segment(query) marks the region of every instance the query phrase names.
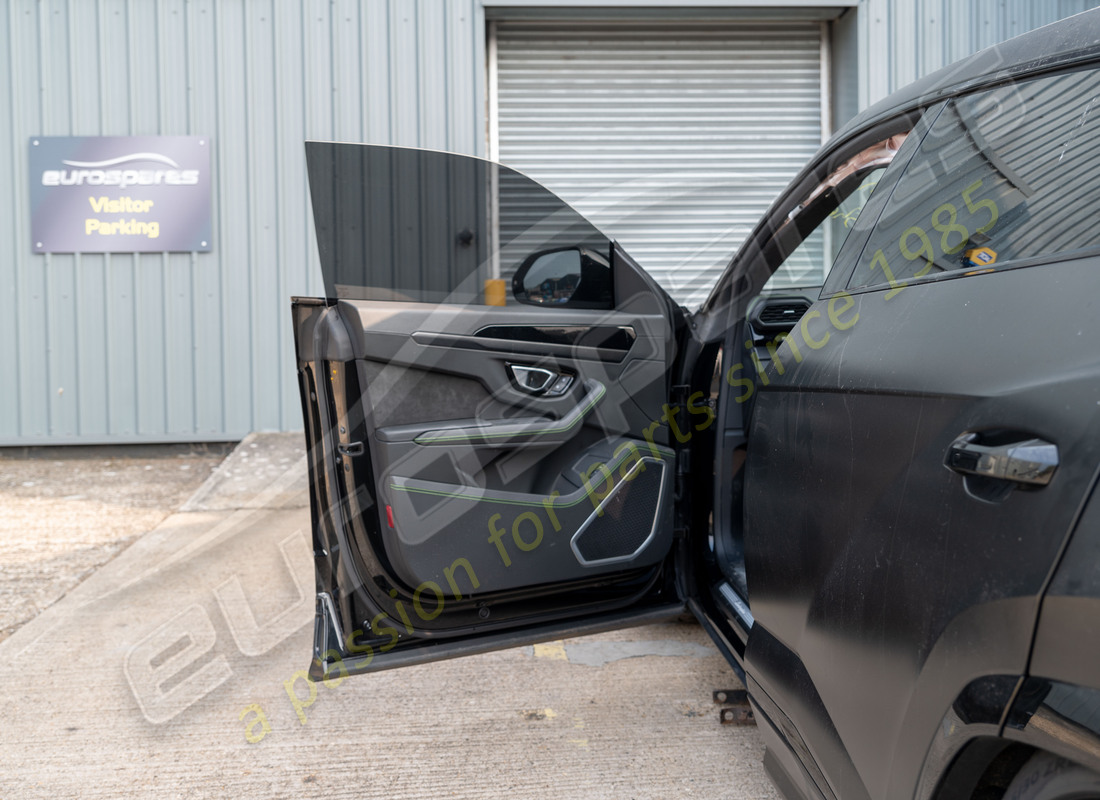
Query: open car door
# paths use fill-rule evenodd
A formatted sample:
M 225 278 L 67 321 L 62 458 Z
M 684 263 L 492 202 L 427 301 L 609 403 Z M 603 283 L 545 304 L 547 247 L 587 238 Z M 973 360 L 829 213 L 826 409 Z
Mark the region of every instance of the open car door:
M 683 609 L 674 570 L 674 459 L 667 422 L 685 424 L 668 405 L 678 307 L 621 249 L 554 194 L 513 170 L 481 159 L 418 149 L 312 142 L 305 146 L 326 297 L 294 299 L 293 322 L 307 442 L 318 599 L 311 677 L 366 672 L 667 618 Z

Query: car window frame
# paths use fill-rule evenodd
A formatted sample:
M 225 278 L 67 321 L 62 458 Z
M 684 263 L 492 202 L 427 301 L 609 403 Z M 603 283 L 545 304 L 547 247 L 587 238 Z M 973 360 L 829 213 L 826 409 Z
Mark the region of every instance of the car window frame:
M 876 203 L 876 198 L 892 193 L 896 180 L 889 181 L 888 176 L 899 174 L 894 166 L 900 161 L 907 165 L 917 150 L 928 130 L 921 126 L 928 114 L 912 109 L 893 116 L 868 131 L 864 131 L 834 148 L 829 155 L 816 161 L 815 166 L 834 163 L 829 170 L 820 170 L 822 178 L 812 184 L 812 189 L 793 196 L 800 198 L 786 214 L 778 212 L 767 217 L 770 234 L 760 248 L 760 257 L 768 264 L 769 274 L 761 288 L 761 294 L 775 295 L 789 293 L 810 292 L 828 286 L 844 255 L 854 249 L 856 241 L 864 243 L 874 226 L 860 223 L 869 215 L 874 215 L 876 222 L 885 202 Z M 905 140 L 889 163 L 875 188 L 871 193 L 833 261 L 826 266 L 826 275 L 822 284 L 813 283 L 804 286 L 768 287 L 768 283 L 807 240 L 827 222 L 829 215 L 825 216 L 794 244 L 790 244 L 788 252 L 778 260 L 774 258 L 776 249 L 783 246 L 782 240 L 791 222 L 797 219 L 803 208 L 809 208 L 825 183 L 851 158 L 870 146 L 900 132 L 896 128 L 900 122 L 914 118 L 914 110 L 919 114 L 908 130 Z M 938 109 L 945 104 L 937 104 Z
M 846 161 L 868 147 L 904 130 L 909 131 L 907 139 L 893 163 L 909 152 L 909 142 L 919 130 L 928 104 L 918 104 L 896 109 L 865 127 L 861 127 L 844 137 L 835 136 L 804 166 L 756 223 L 748 236 L 732 254 L 725 268 L 715 281 L 710 293 L 692 316 L 697 326 L 697 335 L 708 341 L 722 337 L 729 328 L 745 319 L 755 301 L 763 293 L 763 288 L 785 259 L 773 260 L 774 237 L 793 210 Z M 829 286 L 838 274 L 848 272 L 840 257 L 862 237 L 854 227 L 822 286 L 783 287 L 783 293 L 800 292 L 809 297 Z M 877 187 L 868 200 L 868 206 L 882 190 Z M 865 206 L 860 219 L 868 212 Z
M 884 173 L 853 226 L 828 273 L 819 295 L 819 299 L 826 299 L 842 294 L 856 294 L 847 286 L 860 261 L 864 251 L 899 182 L 930 131 L 949 101 L 941 101 L 928 106 L 921 111 L 906 140 Z M 904 118 L 912 111 L 897 115 Z

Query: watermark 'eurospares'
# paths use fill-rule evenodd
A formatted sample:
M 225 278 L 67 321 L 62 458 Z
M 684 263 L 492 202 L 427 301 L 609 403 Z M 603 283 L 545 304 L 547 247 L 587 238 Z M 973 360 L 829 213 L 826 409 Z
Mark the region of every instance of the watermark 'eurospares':
M 199 136 L 148 136 L 140 137 L 33 137 L 29 143 L 31 220 L 33 249 L 35 253 L 164 252 L 202 252 L 211 250 L 211 210 L 210 139 Z

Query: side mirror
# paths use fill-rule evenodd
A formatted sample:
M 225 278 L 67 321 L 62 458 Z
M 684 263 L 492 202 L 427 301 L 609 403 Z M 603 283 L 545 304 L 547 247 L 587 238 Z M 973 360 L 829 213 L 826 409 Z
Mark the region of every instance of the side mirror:
M 533 305 L 576 308 L 609 309 L 614 308 L 610 262 L 600 254 L 583 247 L 572 247 L 536 252 L 525 259 L 513 277 L 513 294 L 519 302 Z

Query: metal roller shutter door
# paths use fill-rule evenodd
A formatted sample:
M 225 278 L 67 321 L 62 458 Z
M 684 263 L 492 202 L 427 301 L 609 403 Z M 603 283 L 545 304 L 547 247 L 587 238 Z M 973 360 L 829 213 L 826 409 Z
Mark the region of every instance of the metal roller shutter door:
M 822 142 L 822 24 L 817 22 L 615 23 L 551 23 L 499 21 L 491 35 L 492 72 L 491 147 L 493 157 L 545 184 L 619 242 L 680 302 L 691 307 L 702 301 L 725 264 L 766 208 Z

